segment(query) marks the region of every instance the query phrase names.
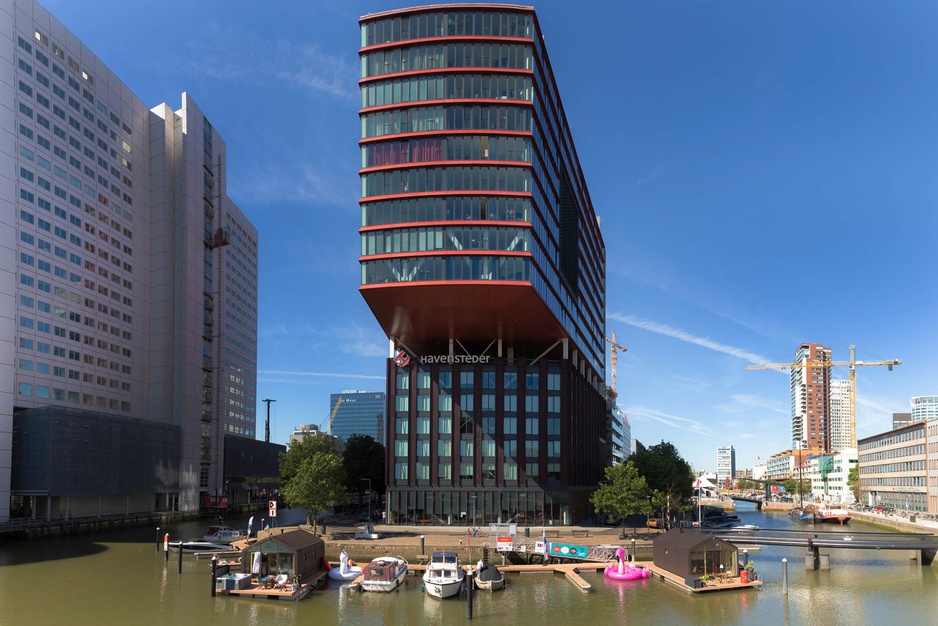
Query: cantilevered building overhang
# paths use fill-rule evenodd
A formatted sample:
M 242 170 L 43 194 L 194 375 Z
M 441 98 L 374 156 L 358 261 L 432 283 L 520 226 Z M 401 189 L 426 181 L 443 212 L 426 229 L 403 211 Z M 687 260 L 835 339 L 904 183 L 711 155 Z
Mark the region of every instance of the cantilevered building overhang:
M 388 393 L 389 511 L 397 515 L 465 515 L 472 495 L 480 498 L 480 514 L 493 520 L 517 508 L 529 508 L 532 515 L 553 508 L 567 517 L 586 513 L 585 487 L 602 479 L 604 400 L 605 249 L 533 8 L 509 5 L 463 4 L 415 7 L 361 17 L 361 293 L 390 340 Z M 474 489 L 496 486 L 508 500 L 495 502 Z M 548 501 L 543 494 L 550 487 L 568 494 L 564 504 Z M 425 487 L 440 490 L 429 501 Z M 452 432 L 446 419 L 461 423 Z

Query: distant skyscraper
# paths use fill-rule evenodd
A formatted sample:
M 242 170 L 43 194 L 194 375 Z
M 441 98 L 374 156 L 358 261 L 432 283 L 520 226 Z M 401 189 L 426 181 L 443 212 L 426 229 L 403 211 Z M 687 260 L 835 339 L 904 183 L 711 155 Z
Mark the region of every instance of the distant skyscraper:
M 830 380 L 830 387 L 829 415 L 830 431 L 830 452 L 834 454 L 851 447 L 850 390 L 850 382 L 846 380 Z
M 0 272 L 0 318 L 10 332 L 0 339 L 0 371 L 6 383 L 0 396 L 0 522 L 7 519 L 11 495 L 40 516 L 124 514 L 157 510 L 195 511 L 206 496 L 224 494 L 224 436 L 255 437 L 257 278 L 258 232 L 226 194 L 226 144 L 190 96 L 184 92 L 180 108 L 144 105 L 80 40 L 33 0 L 9 0 L 0 7 L 0 73 L 4 86 L 0 164 L 5 183 L 0 200 L 0 241 L 5 261 Z
M 731 445 L 718 447 L 717 452 L 717 468 L 716 470 L 717 484 L 721 488 L 725 486 L 727 479 L 732 481 L 735 476 L 736 467 L 735 466 L 735 448 Z
M 386 398 L 385 392 L 373 392 L 353 390 L 348 390 L 330 396 L 330 418 L 329 433 L 346 441 L 353 435 L 357 434 L 370 436 L 385 446 L 384 433 Z
M 912 397 L 910 401 L 911 407 L 911 421 L 930 420 L 938 419 L 938 395 L 931 395 L 929 396 L 922 396 Z
M 792 367 L 790 371 L 791 411 L 791 427 L 792 447 L 796 449 L 816 449 L 824 451 L 830 451 L 829 396 L 830 367 L 806 366 Z M 805 343 L 801 345 L 795 354 L 795 362 L 831 361 L 831 348 L 816 344 Z

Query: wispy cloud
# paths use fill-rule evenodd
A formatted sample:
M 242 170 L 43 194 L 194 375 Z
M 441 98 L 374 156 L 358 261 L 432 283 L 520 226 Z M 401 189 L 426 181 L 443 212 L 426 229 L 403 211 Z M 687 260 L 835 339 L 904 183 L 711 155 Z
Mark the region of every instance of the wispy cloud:
M 640 406 L 635 407 L 630 407 L 625 411 L 630 421 L 645 419 L 657 422 L 676 429 L 687 431 L 710 437 L 716 438 L 720 436 L 705 426 L 704 423 L 698 420 L 672 415 L 658 410 Z
M 733 394 L 729 397 L 732 402 L 718 404 L 715 408 L 723 412 L 732 414 L 751 413 L 756 410 L 761 411 L 768 411 L 785 415 L 790 415 L 790 410 L 777 404 L 755 396 L 747 394 Z
M 353 321 L 343 326 L 329 326 L 319 327 L 307 325 L 291 325 L 285 321 L 265 328 L 260 331 L 261 336 L 268 339 L 276 338 L 279 342 L 284 343 L 306 339 L 318 344 L 324 340 L 328 340 L 329 349 L 364 358 L 379 358 L 387 356 L 386 339 L 379 329 L 369 330 Z
M 384 380 L 385 376 L 357 374 L 352 374 L 337 372 L 290 371 L 272 370 L 259 370 L 257 374 L 264 377 L 271 376 L 305 377 L 336 378 L 363 379 L 372 380 Z
M 230 193 L 242 205 L 272 205 L 287 202 L 294 204 L 305 204 L 334 206 L 358 213 L 358 180 L 356 176 L 348 177 L 337 173 L 334 163 L 299 162 L 292 165 L 272 162 L 265 165 L 254 164 L 244 177 L 229 182 Z
M 315 45 L 298 44 L 282 39 L 272 44 L 270 40 L 239 30 L 232 26 L 214 23 L 205 25 L 204 36 L 192 42 L 184 60 L 177 59 L 177 67 L 181 67 L 191 76 L 257 85 L 268 85 L 272 80 L 283 83 L 288 88 L 304 88 L 313 93 L 352 102 L 357 101 L 357 66 L 352 57 L 326 54 Z
M 705 337 L 700 337 L 668 325 L 640 318 L 630 315 L 625 315 L 617 313 L 611 313 L 607 317 L 634 327 L 689 343 L 718 352 L 726 354 L 748 361 L 753 364 L 764 363 L 769 360 L 757 354 L 752 353 L 740 348 L 720 343 Z

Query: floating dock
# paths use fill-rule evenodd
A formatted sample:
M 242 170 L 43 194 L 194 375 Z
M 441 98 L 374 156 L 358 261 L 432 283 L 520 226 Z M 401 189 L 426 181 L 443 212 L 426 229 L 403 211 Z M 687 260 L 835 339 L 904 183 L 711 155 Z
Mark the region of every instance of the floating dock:
M 248 586 L 242 589 L 216 589 L 216 594 L 244 597 L 288 601 L 299 601 L 321 585 L 328 575 L 326 570 L 321 570 L 298 585 L 290 583 L 285 584 L 282 589 L 267 586 L 263 583 L 251 582 Z

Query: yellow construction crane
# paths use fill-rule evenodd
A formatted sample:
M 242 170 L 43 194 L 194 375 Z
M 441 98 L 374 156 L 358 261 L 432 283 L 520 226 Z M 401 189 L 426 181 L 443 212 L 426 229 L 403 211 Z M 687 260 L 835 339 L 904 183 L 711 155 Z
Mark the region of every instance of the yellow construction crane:
M 615 396 L 617 396 L 616 383 L 616 374 L 617 354 L 616 350 L 618 349 L 624 352 L 628 349 L 617 343 L 614 329 L 611 333 L 611 338 L 605 336 L 605 340 L 611 344 L 610 352 L 611 376 L 611 388 Z
M 336 403 L 331 413 L 328 424 L 329 426 L 329 434 L 332 435 L 332 425 L 342 401 L 343 395 L 339 395 Z
M 887 366 L 890 372 L 894 366 L 901 365 L 901 361 L 897 359 L 886 361 L 867 362 L 855 360 L 855 346 L 850 345 L 850 361 L 812 361 L 806 360 L 785 364 L 773 363 L 747 366 L 745 370 L 761 370 L 845 366 L 849 367 L 849 396 L 850 434 L 850 447 L 857 447 L 856 406 L 856 366 Z

